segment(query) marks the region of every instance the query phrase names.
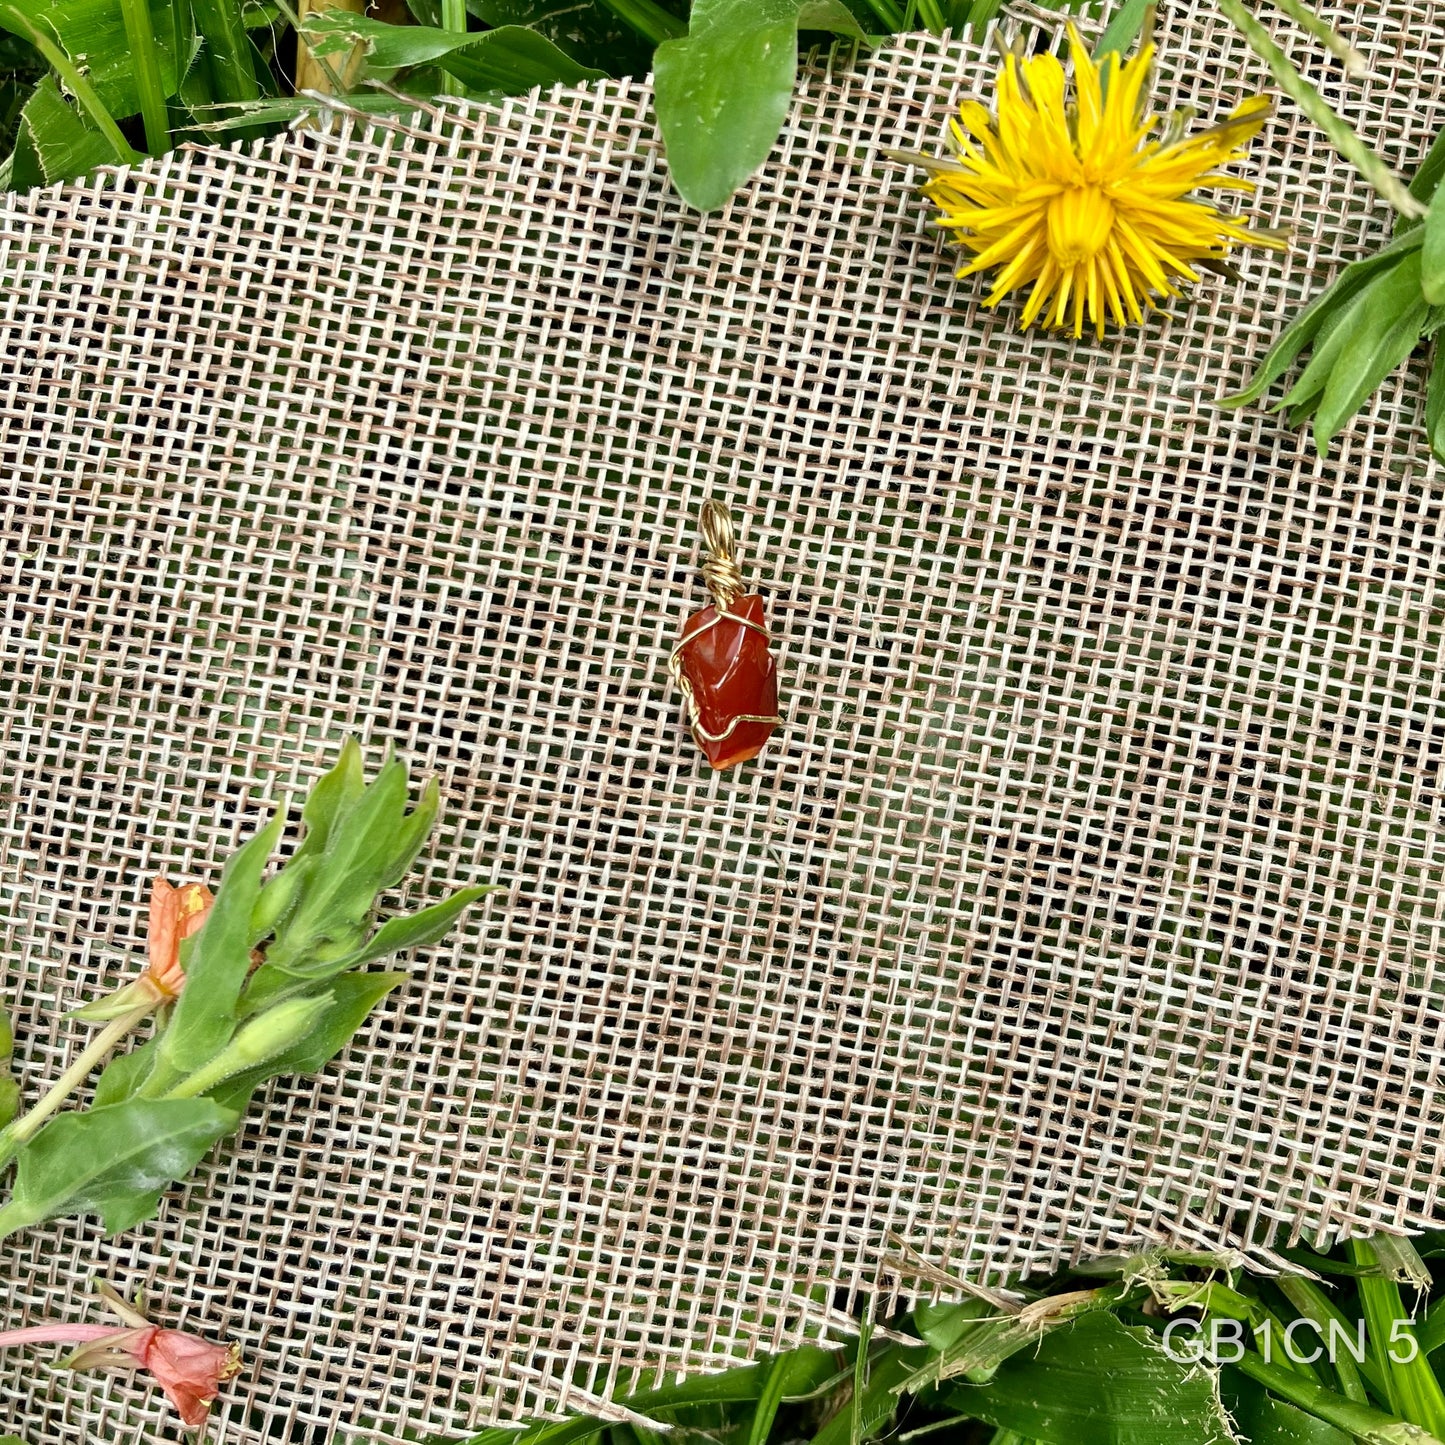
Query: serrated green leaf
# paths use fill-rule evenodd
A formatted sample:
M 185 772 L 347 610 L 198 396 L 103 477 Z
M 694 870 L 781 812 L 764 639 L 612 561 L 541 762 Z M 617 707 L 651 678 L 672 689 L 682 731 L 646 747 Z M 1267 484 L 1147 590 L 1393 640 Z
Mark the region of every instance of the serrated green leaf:
M 433 828 L 439 808 L 440 798 L 439 785 L 434 777 L 427 781 L 420 798 L 410 814 L 402 819 L 396 829 L 390 854 L 378 877 L 378 891 L 393 887 L 409 872 Z
M 1044 1336 L 1035 1351 L 1025 1351 L 1004 1362 L 989 1383 L 949 1386 L 946 1403 L 969 1417 L 1015 1431 L 1044 1445 L 1161 1445 L 1161 1422 L 1166 1422 L 1169 1445 L 1228 1445 L 1232 1438 L 1226 1426 L 1213 1371 L 1172 1360 L 1149 1329 L 1127 1327 L 1106 1311 L 1097 1311 Z
M 112 142 L 100 131 L 92 127 L 81 113 L 62 98 L 53 78 L 47 75 L 39 81 L 21 113 L 20 128 L 25 168 L 13 177 L 15 189 L 24 190 L 35 184 L 52 184 L 84 175 L 98 166 L 117 163 Z
M 237 1002 L 251 966 L 251 920 L 260 892 L 260 877 L 279 839 L 285 815 L 278 811 L 272 821 L 228 860 L 204 925 L 192 939 L 185 963 L 186 981 L 160 1045 L 159 1066 L 146 1088 L 158 1092 L 182 1075 L 193 1073 L 222 1049 L 235 1030 Z
M 354 808 L 365 792 L 366 788 L 362 751 L 356 738 L 348 738 L 342 747 L 336 763 L 311 786 L 302 810 L 303 837 L 287 865 L 324 853 L 331 842 L 336 824 Z
M 385 762 L 374 780 L 334 823 L 324 851 L 316 860 L 303 899 L 267 953 L 269 961 L 286 968 L 293 959 L 303 958 L 319 944 L 359 928 L 370 915 L 406 806 L 408 782 L 404 765 L 394 758 Z M 315 17 L 320 20 L 340 17 L 341 11 Z
M 108 112 L 120 118 L 139 112 L 142 98 L 135 56 L 128 34 L 122 0 L 9 0 L 6 9 L 18 13 L 56 41 L 66 54 L 84 68 L 85 77 Z M 146 0 L 146 14 L 154 34 L 149 51 L 155 67 L 155 77 L 164 94 L 173 94 L 194 53 L 194 34 L 187 9 L 178 14 L 170 0 Z M 179 55 L 174 47 L 178 35 L 183 48 Z M 105 160 L 114 163 L 113 154 Z
M 765 162 L 778 136 L 791 99 L 797 68 L 797 33 L 803 12 L 797 0 L 694 0 L 688 35 L 659 44 L 654 56 L 655 104 L 673 183 L 684 200 L 699 211 L 717 210 Z M 863 30 L 844 5 L 807 5 L 805 24 L 864 40 Z
M 0 1211 L 0 1237 L 56 1216 L 93 1212 L 103 1214 L 109 1231 L 130 1226 L 156 1209 L 162 1189 L 187 1175 L 216 1142 L 235 1127 L 238 1116 L 207 1099 L 147 1100 L 133 1099 L 83 1112 L 66 1112 L 51 1120 L 19 1152 L 11 1199 Z

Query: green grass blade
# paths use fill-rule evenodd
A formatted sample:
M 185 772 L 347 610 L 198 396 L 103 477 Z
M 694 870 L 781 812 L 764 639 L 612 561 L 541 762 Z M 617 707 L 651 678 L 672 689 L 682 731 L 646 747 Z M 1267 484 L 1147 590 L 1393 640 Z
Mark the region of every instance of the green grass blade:
M 1094 59 L 1100 60 L 1112 51 L 1122 57 L 1130 47 L 1142 28 L 1151 0 L 1125 0 L 1115 11 L 1093 51 Z
M 1269 1391 L 1309 1414 L 1334 1426 L 1367 1445 L 1445 1445 L 1428 1432 L 1413 1424 L 1364 1404 L 1353 1401 L 1294 1372 L 1266 1361 L 1256 1353 L 1246 1350 L 1238 1360 L 1231 1358 L 1230 1364 L 1237 1370 L 1266 1387 Z
M 238 0 L 191 0 L 196 26 L 205 43 L 205 55 L 211 78 L 211 92 L 218 102 L 245 102 L 260 99 L 261 91 L 254 64 L 251 41 L 245 27 Z
M 1423 1320 L 1417 1327 L 1416 1333 L 1422 1353 L 1428 1356 L 1445 1344 L 1445 1294 L 1430 1305 Z M 1431 378 L 1432 391 L 1437 390 L 1441 393 L 1435 405 L 1445 414 L 1445 380 L 1437 388 L 1436 380 L 1442 373 L 1440 356 L 1437 352 Z M 1441 454 L 1437 449 L 1437 456 Z
M 149 0 L 120 0 L 120 6 L 138 90 L 147 148 L 152 155 L 162 154 L 170 148 L 170 129 Z M 181 64 L 177 48 L 177 65 Z
M 1366 1403 L 1369 1397 L 1364 1382 L 1366 1378 L 1380 1395 L 1384 1395 L 1384 1380 L 1373 1360 L 1367 1357 L 1358 1364 L 1346 1343 L 1356 1338 L 1355 1324 L 1347 1318 L 1324 1291 L 1312 1281 L 1294 1275 L 1282 1275 L 1274 1282 L 1301 1317 L 1311 1320 L 1327 1343 L 1331 1344 L 1330 1359 L 1340 1379 L 1341 1388 L 1347 1397 L 1359 1403 Z
M 1445 1436 L 1445 1394 L 1414 1333 L 1411 1315 L 1404 1309 L 1398 1284 L 1389 1277 L 1362 1275 L 1357 1286 L 1374 1359 L 1384 1374 L 1390 1408 L 1398 1415 L 1439 1437 Z M 1348 1246 L 1355 1264 L 1378 1264 L 1378 1255 L 1369 1242 L 1353 1238 Z
M 613 13 L 654 45 L 686 34 L 686 23 L 651 0 L 601 0 Z
M 807 1346 L 771 1357 L 760 1365 L 762 1385 L 751 1418 L 745 1445 L 767 1445 L 779 1408 L 785 1399 L 804 1396 L 834 1375 L 833 1356 L 815 1347 Z
M 850 1404 L 849 1445 L 861 1445 L 863 1438 L 863 1410 L 864 1396 L 868 1381 L 868 1349 L 872 1333 L 872 1320 L 870 1312 L 862 1321 L 854 1362 L 853 1390 Z
M 453 34 L 465 35 L 467 31 L 467 12 L 465 0 L 440 0 L 440 29 Z M 445 69 L 442 78 L 444 93 L 454 95 L 463 95 L 467 88 L 460 78 Z

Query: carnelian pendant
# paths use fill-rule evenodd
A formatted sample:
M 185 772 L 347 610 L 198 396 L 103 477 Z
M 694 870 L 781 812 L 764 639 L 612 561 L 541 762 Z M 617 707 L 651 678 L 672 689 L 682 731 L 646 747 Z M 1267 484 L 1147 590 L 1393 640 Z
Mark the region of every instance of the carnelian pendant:
M 719 502 L 708 500 L 701 511 L 701 530 L 708 553 L 701 570 L 714 601 L 691 616 L 671 657 L 670 670 L 684 696 L 692 735 L 715 771 L 727 769 L 757 756 L 781 720 L 778 709 L 775 661 L 770 652 L 763 598 L 747 592 L 735 558 L 735 541 L 730 513 Z

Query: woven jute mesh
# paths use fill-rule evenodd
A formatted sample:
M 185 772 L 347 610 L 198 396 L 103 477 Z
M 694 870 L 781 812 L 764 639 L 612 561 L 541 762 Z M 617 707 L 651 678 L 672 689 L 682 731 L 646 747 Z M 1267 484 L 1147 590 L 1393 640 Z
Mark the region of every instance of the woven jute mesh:
M 635 1386 L 834 1329 L 867 1295 L 879 1311 L 936 1288 L 888 1262 L 913 1258 L 979 1280 L 1149 1241 L 1246 1250 L 1439 1219 L 1441 1084 L 1442 479 L 1423 445 L 1420 358 L 1386 383 L 1326 463 L 1262 409 L 1222 412 L 1294 304 L 1388 232 L 1389 213 L 1288 107 L 1254 147 L 1258 219 L 1295 228 L 1295 245 L 1103 342 L 1018 332 L 1016 306 L 985 312 L 888 146 L 933 147 L 950 106 L 993 73 L 981 46 L 916 39 L 811 64 L 770 164 L 722 215 L 689 214 L 670 191 L 645 83 L 607 84 L 368 127 L 302 130 L 243 150 L 199 150 L 4 205 L 0 885 L 8 988 L 32 1092 L 84 1035 L 61 1011 L 135 971 L 151 876 L 208 878 L 274 799 L 297 798 L 350 734 L 440 777 L 447 814 L 408 898 L 482 880 L 509 885 L 436 949 L 323 1077 L 278 1085 L 155 1222 L 105 1243 L 94 1219 L 35 1230 L 4 1245 L 8 1321 L 93 1317 L 91 1276 L 147 1290 L 161 1319 L 243 1342 L 249 1365 L 215 1407 L 217 1441 L 375 1439 L 407 1422 L 436 1432 L 584 1403 L 636 1368 Z M 788 722 L 758 762 L 713 776 L 684 732 L 666 660 L 685 617 L 701 603 L 695 517 L 709 494 L 732 504 L 748 574 L 769 599 Z M 1351 119 L 1401 168 L 1445 122 L 1444 9 L 1410 2 L 1346 23 L 1369 77 L 1316 73 Z M 125 1380 L 37 1374 L 6 1357 L 3 1422 L 30 1442 L 154 1440 L 167 1407 Z M 1231 31 L 1200 5 L 1164 17 L 1160 96 L 1214 115 L 1268 82 Z

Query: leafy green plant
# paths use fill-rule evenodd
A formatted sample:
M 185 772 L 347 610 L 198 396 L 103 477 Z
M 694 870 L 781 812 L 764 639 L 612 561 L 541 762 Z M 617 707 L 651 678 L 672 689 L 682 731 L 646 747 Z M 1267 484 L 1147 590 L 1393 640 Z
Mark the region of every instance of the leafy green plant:
M 440 939 L 489 887 L 461 888 L 441 902 L 375 926 L 378 898 L 407 874 L 436 822 L 439 794 L 432 781 L 409 812 L 406 766 L 392 757 L 368 784 L 355 742 L 314 786 L 303 808 L 304 837 L 284 865 L 264 876 L 286 820 L 282 810 L 228 861 L 213 901 L 200 884 L 174 890 L 159 882 L 152 911 L 149 966 L 141 976 L 76 1015 L 105 1027 L 48 1092 L 17 1118 L 19 1088 L 0 1072 L 0 1165 L 15 1164 L 8 1200 L 0 1208 L 0 1238 L 64 1214 L 100 1214 L 108 1235 L 127 1229 L 156 1214 L 162 1191 L 188 1174 L 220 1139 L 235 1131 L 256 1091 L 274 1076 L 317 1073 L 343 1049 L 374 1007 L 406 977 L 399 971 L 373 971 L 368 965 Z M 152 1016 L 157 1025 L 149 1041 L 109 1059 L 88 1108 L 62 1109 L 95 1069 Z M 46 1334 L 7 1332 L 0 1344 L 44 1338 L 97 1339 L 124 1331 L 47 1325 Z M 9 1023 L 0 1030 L 0 1064 L 12 1053 Z
M 1301 1271 L 1271 1278 L 1245 1272 L 1236 1256 L 1156 1249 L 1097 1260 L 1050 1277 L 996 1291 L 960 1284 L 957 1300 L 926 1305 L 829 1351 L 810 1344 L 745 1367 L 656 1389 L 618 1393 L 620 1425 L 592 1417 L 481 1432 L 465 1438 L 408 1435 L 425 1445 L 574 1445 L 610 1435 L 609 1445 L 633 1445 L 654 1429 L 724 1445 L 810 1440 L 815 1445 L 854 1445 L 871 1440 L 908 1442 L 928 1436 L 971 1445 L 1416 1445 L 1445 1442 L 1445 1396 L 1430 1356 L 1445 1343 L 1445 1299 L 1437 1297 L 1427 1311 L 1406 1304 L 1434 1289 L 1429 1268 L 1408 1240 L 1382 1236 L 1329 1251 L 1285 1251 Z M 1427 1253 L 1445 1248 L 1429 1236 Z
M 1243 406 L 1260 398 L 1309 347 L 1309 362 L 1274 409 L 1284 411 L 1292 428 L 1309 422 L 1318 453 L 1327 457 L 1332 443 L 1386 377 L 1411 355 L 1422 340 L 1436 338 L 1425 407 L 1426 432 L 1435 455 L 1445 461 L 1445 366 L 1438 338 L 1445 321 L 1445 203 L 1438 184 L 1445 169 L 1445 130 L 1438 135 L 1407 188 L 1296 69 L 1276 43 L 1237 0 L 1220 0 L 1220 5 L 1270 67 L 1279 82 L 1398 213 L 1393 237 L 1373 254 L 1350 265 L 1281 334 L 1244 390 L 1222 399 L 1223 406 Z M 1293 0 L 1289 12 L 1311 22 L 1312 33 L 1329 35 L 1328 29 Z
M 800 36 L 842 36 L 853 41 L 914 28 L 979 30 L 997 14 L 1002 0 L 756 0 L 406 0 L 406 14 L 394 3 L 383 18 L 338 9 L 300 15 L 293 0 L 0 0 L 0 26 L 9 47 L 0 51 L 0 189 L 23 190 L 80 176 L 100 166 L 133 162 L 185 142 L 257 136 L 326 111 L 325 99 L 296 90 L 299 56 L 309 50 L 331 93 L 365 112 L 405 111 L 440 95 L 483 100 L 549 85 L 656 72 L 658 117 L 674 180 L 684 200 L 700 209 L 716 209 L 763 163 L 779 132 L 794 85 Z

